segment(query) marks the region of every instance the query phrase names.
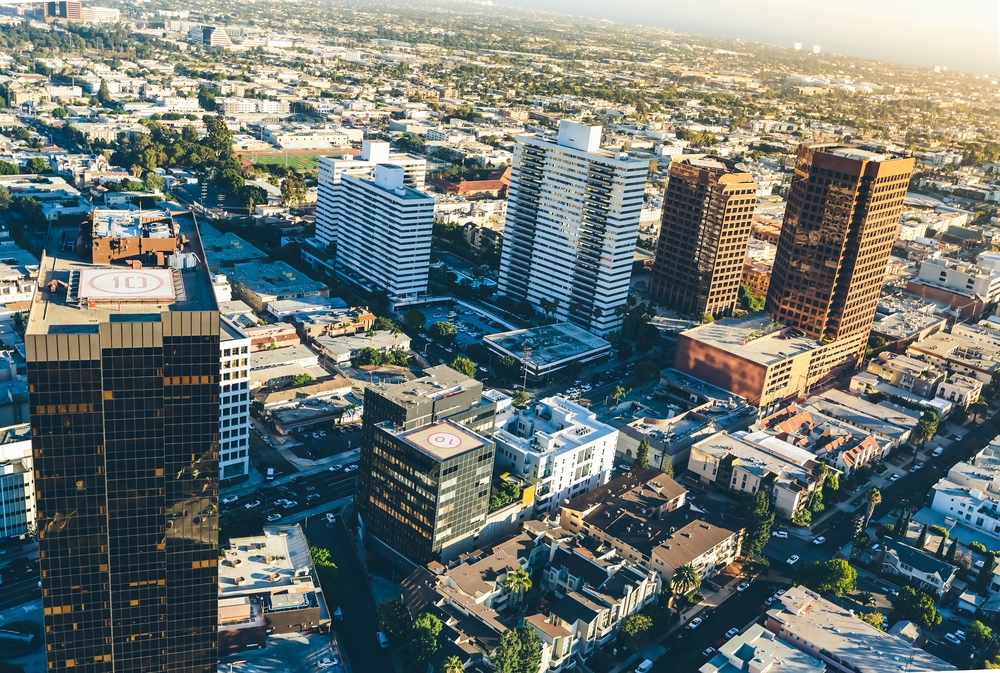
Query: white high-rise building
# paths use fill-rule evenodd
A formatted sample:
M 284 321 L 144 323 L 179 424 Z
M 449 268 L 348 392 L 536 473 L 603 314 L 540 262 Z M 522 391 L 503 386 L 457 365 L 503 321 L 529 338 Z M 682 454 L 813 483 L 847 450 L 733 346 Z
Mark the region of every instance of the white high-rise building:
M 237 479 L 249 473 L 250 398 L 249 388 L 251 339 L 229 321 L 224 318 L 221 322 L 220 341 L 220 410 L 219 461 L 220 481 Z
M 514 154 L 500 271 L 499 293 L 518 301 L 527 300 L 536 308 L 563 321 L 571 321 L 601 336 L 619 330 L 622 320 L 614 311 L 626 304 L 649 162 L 629 157 L 626 153 L 600 150 L 602 128 L 562 120 L 557 143 L 532 135 L 518 135 Z
M 337 228 L 339 232 L 337 246 L 339 262 L 377 287 L 386 291 L 393 297 L 414 297 L 427 291 L 435 199 L 424 192 L 405 186 L 405 168 L 392 164 L 377 164 L 373 179 L 343 174 L 339 188 Z
M 26 423 L 0 429 L 0 540 L 29 534 L 35 525 L 36 513 L 34 500 L 33 459 L 30 426 Z
M 364 140 L 360 158 L 356 158 L 352 155 L 334 155 L 319 157 L 318 192 L 316 219 L 316 238 L 326 246 L 337 242 L 338 201 L 342 176 L 347 175 L 371 178 L 374 174 L 376 165 L 381 163 L 399 166 L 404 169 L 404 185 L 417 190 L 424 190 L 426 171 L 426 160 L 403 154 L 391 154 L 389 143 Z

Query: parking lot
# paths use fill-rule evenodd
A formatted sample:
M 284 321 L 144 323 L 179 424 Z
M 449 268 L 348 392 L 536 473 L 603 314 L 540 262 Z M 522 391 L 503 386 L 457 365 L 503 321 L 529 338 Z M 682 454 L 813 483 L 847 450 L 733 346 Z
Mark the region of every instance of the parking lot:
M 456 346 L 464 347 L 473 343 L 482 343 L 483 335 L 509 331 L 510 328 L 497 321 L 490 319 L 478 314 L 470 309 L 448 303 L 449 304 L 434 304 L 421 309 L 425 316 L 424 335 L 431 324 L 438 322 L 449 322 L 453 324 L 458 332 L 455 341 Z

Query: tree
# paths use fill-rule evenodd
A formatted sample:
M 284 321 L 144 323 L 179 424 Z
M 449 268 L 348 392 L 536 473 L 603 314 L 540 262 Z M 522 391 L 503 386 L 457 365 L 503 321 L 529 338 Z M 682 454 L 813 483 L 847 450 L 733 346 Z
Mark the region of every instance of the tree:
M 620 400 L 626 396 L 626 390 L 621 386 L 617 386 L 611 394 L 611 398 L 614 400 L 616 405 L 618 404 Z
M 243 202 L 249 211 L 253 211 L 256 206 L 267 203 L 268 195 L 264 189 L 255 185 L 245 184 L 237 190 L 237 197 Z
M 435 615 L 425 612 L 418 616 L 409 627 L 409 641 L 407 649 L 407 668 L 412 671 L 418 671 L 422 673 L 425 669 L 427 664 L 438 650 L 438 636 L 442 629 L 442 623 Z
M 688 563 L 677 568 L 671 580 L 673 588 L 673 592 L 678 595 L 683 595 L 698 589 L 700 587 L 702 579 L 698 570 L 692 563 Z
M 947 563 L 954 565 L 955 558 L 957 553 L 958 539 L 954 537 L 946 554 L 945 559 Z
M 515 408 L 520 409 L 524 409 L 528 407 L 530 401 L 530 397 L 524 390 L 517 390 L 512 393 L 512 403 Z
M 13 203 L 12 197 L 7 187 L 0 185 L 0 213 L 5 213 L 10 209 Z
M 751 558 L 759 555 L 765 544 L 770 540 L 771 528 L 774 522 L 775 515 L 770 508 L 770 504 L 766 491 L 758 490 L 755 494 L 744 495 L 743 510 L 746 514 L 745 527 L 746 531 L 745 536 L 744 548 Z
M 945 549 L 948 538 L 947 532 L 946 534 L 941 536 L 939 546 L 936 552 L 936 556 L 939 558 L 943 558 L 945 553 Z
M 934 437 L 938 428 L 938 417 L 934 412 L 927 410 L 922 413 L 913 432 L 914 436 L 914 442 L 922 445 L 928 440 Z
M 232 154 L 232 150 L 233 134 L 226 124 L 225 119 L 220 115 L 206 115 L 202 118 L 206 128 L 206 135 L 202 138 L 201 143 L 206 147 L 214 151 L 217 159 L 222 160 L 229 158 Z
M 650 444 L 647 438 L 643 438 L 640 442 L 637 449 L 634 464 L 636 468 L 644 469 L 648 467 L 648 461 Z
M 448 365 L 453 369 L 464 374 L 470 378 L 475 378 L 476 370 L 476 366 L 474 362 L 468 358 L 463 356 L 458 356 Z
M 865 493 L 865 500 L 867 504 L 866 516 L 863 529 L 868 526 L 875 509 L 881 502 L 881 493 L 877 488 L 873 486 Z
M 814 562 L 807 566 L 802 567 L 796 574 L 796 580 L 820 593 L 831 592 L 838 596 L 852 593 L 855 589 L 857 577 L 856 570 L 844 559 L 834 559 L 822 562 Z
M 299 386 L 304 385 L 314 380 L 314 379 L 310 374 L 306 373 L 302 373 L 294 376 L 291 380 L 291 385 L 295 386 Z
M 926 544 L 927 539 L 928 535 L 928 527 L 926 523 L 922 528 L 916 544 L 915 548 L 919 550 L 923 550 Z
M 50 172 L 50 166 L 47 160 L 39 157 L 31 157 L 26 163 L 25 170 L 25 174 L 41 174 Z
M 996 556 L 992 553 L 987 553 L 985 558 L 983 567 L 979 571 L 976 578 L 976 586 L 983 590 L 984 590 L 989 586 L 993 576 L 993 572 L 996 566 Z
M 411 621 L 409 614 L 401 600 L 397 599 L 383 601 L 377 606 L 377 610 L 382 630 L 391 640 L 398 642 L 405 636 L 409 629 Z
M 900 591 L 898 596 L 892 596 L 891 601 L 893 606 L 897 613 L 898 618 L 913 621 L 925 629 L 932 629 L 942 622 L 942 618 L 936 609 L 934 599 L 929 593 L 918 591 L 909 586 L 904 586 Z
M 298 206 L 304 202 L 308 190 L 304 181 L 297 173 L 291 173 L 281 181 L 280 191 L 282 203 L 287 206 Z
M 451 344 L 457 335 L 457 331 L 454 325 L 449 322 L 436 322 L 431 324 L 428 330 L 429 335 L 436 340 L 446 344 Z
M 439 669 L 440 673 L 464 673 L 464 666 L 462 660 L 456 655 L 451 655 L 441 663 Z
M 96 96 L 99 103 L 105 107 L 113 101 L 106 81 L 102 79 Z
M 335 564 L 330 560 L 330 551 L 324 548 L 314 547 L 310 547 L 310 554 L 321 586 L 325 593 L 332 595 L 336 593 L 339 582 L 339 570 Z
M 379 366 L 384 364 L 385 358 L 383 353 L 377 349 L 370 347 L 363 347 L 357 354 L 352 357 L 352 361 L 353 365 L 358 367 L 369 366 Z
M 204 110 L 212 112 L 216 110 L 217 106 L 215 96 L 213 91 L 203 85 L 199 87 L 198 98 L 199 106 Z
M 859 603 L 863 605 L 875 605 L 875 598 L 873 594 L 869 592 L 865 591 L 866 592 L 860 592 L 856 597 Z
M 882 630 L 882 623 L 883 615 L 879 612 L 870 612 L 872 613 L 863 614 L 859 613 L 854 616 L 864 622 L 879 630 Z
M 0 175 L 16 175 L 20 172 L 17 165 L 9 162 L 4 161 L 0 161 Z
M 522 568 L 521 568 L 507 574 L 503 584 L 505 590 L 514 595 L 517 603 L 520 604 L 523 600 L 524 594 L 532 588 L 532 581 L 529 574 Z
M 704 312 L 701 316 L 701 323 L 704 324 L 714 323 L 715 319 L 713 315 L 709 312 Z
M 833 491 L 837 491 L 840 489 L 839 476 L 833 472 L 829 472 L 825 478 L 824 485 L 824 489 L 828 489 Z
M 622 631 L 625 636 L 628 646 L 634 647 L 643 640 L 653 626 L 653 622 L 652 618 L 644 614 L 633 614 L 626 619 L 622 629 Z
M 674 468 L 671 457 L 664 451 L 661 455 L 661 471 L 669 477 L 673 478 L 675 474 Z
M 154 192 L 162 191 L 165 185 L 165 180 L 159 175 L 149 170 L 144 177 L 144 186 L 147 191 Z
M 51 114 L 53 118 L 59 119 L 63 119 L 67 117 L 67 112 L 64 108 L 60 107 L 53 110 Z
M 741 284 L 738 294 L 738 298 L 741 305 L 745 310 L 751 313 L 755 313 L 763 310 L 766 299 L 760 296 L 754 295 L 748 286 Z
M 499 646 L 492 652 L 490 657 L 493 673 L 537 673 L 541 664 L 542 654 L 542 643 L 532 627 L 522 625 L 517 628 L 506 631 L 500 638 Z
M 974 420 L 978 420 L 978 418 L 987 414 L 989 410 L 988 403 L 984 397 L 981 396 L 969 406 L 968 411 L 974 416 Z
M 967 637 L 970 643 L 977 647 L 989 641 L 992 637 L 992 629 L 978 620 L 974 620 L 968 627 Z
M 426 318 L 424 313 L 419 310 L 414 308 L 407 311 L 403 316 L 402 321 L 407 325 L 416 329 L 422 329 L 425 323 Z

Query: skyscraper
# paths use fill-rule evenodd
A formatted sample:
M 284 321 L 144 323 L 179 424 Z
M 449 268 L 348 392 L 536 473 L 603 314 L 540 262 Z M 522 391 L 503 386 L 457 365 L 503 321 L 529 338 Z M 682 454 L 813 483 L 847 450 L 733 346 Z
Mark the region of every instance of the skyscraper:
M 823 342 L 843 342 L 846 351 L 842 356 L 856 359 L 863 351 L 872 325 L 914 162 L 913 158 L 894 158 L 861 149 L 828 144 L 800 145 L 768 293 L 766 309 L 776 321 L 793 327 Z
M 217 669 L 217 518 L 220 346 L 220 319 L 196 225 L 190 213 L 124 211 L 79 227 L 52 227 L 40 265 L 38 289 L 32 304 L 25 335 L 47 657 L 50 669 L 90 672 L 205 672 Z
M 402 167 L 390 164 L 377 164 L 373 179 L 344 174 L 339 189 L 337 256 L 340 262 L 360 277 L 395 297 L 414 297 L 427 292 L 435 202 L 433 196 L 405 186 L 405 172 Z
M 360 156 L 346 155 L 335 155 L 319 157 L 319 178 L 316 217 L 316 237 L 320 242 L 329 245 L 337 243 L 338 221 L 341 209 L 340 194 L 341 178 L 346 175 L 372 178 L 377 164 L 391 164 L 404 168 L 404 186 L 419 190 L 424 190 L 426 170 L 426 160 L 403 154 L 390 153 L 390 144 L 386 142 L 363 140 Z
M 623 318 L 615 312 L 626 303 L 649 162 L 628 157 L 626 153 L 600 150 L 602 128 L 562 120 L 556 143 L 533 135 L 518 135 L 514 155 L 500 270 L 499 293 L 517 301 L 527 301 L 541 311 L 560 320 L 574 322 L 601 336 L 619 329 Z
M 661 227 L 650 282 L 651 298 L 667 306 L 691 315 L 706 313 L 729 315 L 737 300 L 757 197 L 755 182 L 743 165 L 720 159 L 678 159 L 671 162 L 668 185 L 664 196 Z

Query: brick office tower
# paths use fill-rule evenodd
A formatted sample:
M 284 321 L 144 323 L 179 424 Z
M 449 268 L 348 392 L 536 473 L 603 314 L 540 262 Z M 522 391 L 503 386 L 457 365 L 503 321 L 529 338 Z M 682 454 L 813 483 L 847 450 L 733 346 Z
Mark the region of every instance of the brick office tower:
M 863 354 L 876 309 L 914 162 L 913 158 L 895 158 L 856 148 L 827 144 L 800 145 L 768 293 L 766 309 L 777 322 L 791 326 L 823 342 L 841 344 L 828 350 L 828 368 L 854 363 Z
M 160 211 L 95 211 L 92 223 L 79 227 L 52 227 L 40 265 L 38 285 L 25 333 L 48 669 L 100 673 L 168 672 L 201 673 L 217 671 L 219 356 L 221 320 L 193 215 Z
M 651 277 L 651 296 L 656 301 L 686 314 L 699 316 L 706 312 L 716 315 L 729 315 L 737 301 L 757 197 L 757 188 L 751 176 L 741 164 L 719 159 L 679 159 L 671 161 L 668 185 L 664 196 L 662 222 Z

